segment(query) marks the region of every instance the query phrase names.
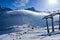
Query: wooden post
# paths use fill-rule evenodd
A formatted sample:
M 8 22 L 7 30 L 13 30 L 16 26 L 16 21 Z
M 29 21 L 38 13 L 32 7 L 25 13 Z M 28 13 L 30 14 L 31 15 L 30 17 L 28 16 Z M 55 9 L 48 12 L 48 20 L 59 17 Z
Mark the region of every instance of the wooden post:
M 52 28 L 52 32 L 54 32 L 54 28 L 53 21 L 53 16 L 51 16 Z
M 59 15 L 59 31 L 60 29 L 60 13 Z
M 46 19 L 47 31 L 49 33 L 48 21 L 47 18 Z

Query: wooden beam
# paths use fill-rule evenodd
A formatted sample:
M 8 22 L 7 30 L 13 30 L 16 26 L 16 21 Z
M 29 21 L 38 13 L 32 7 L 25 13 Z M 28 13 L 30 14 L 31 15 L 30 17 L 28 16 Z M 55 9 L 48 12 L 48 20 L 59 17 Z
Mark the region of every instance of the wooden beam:
M 55 13 L 48 15 L 43 18 L 43 19 L 50 18 L 52 16 L 59 15 L 60 13 Z
M 60 29 L 60 13 L 59 15 L 59 31 Z
M 47 18 L 46 19 L 47 31 L 49 33 L 48 21 Z
M 51 16 L 52 28 L 52 32 L 54 32 L 54 27 L 53 20 L 53 16 Z

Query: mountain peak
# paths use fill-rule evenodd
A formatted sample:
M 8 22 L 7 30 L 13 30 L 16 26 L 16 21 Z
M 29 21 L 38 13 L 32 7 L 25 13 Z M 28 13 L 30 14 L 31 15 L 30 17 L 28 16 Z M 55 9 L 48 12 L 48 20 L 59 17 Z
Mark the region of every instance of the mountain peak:
M 28 10 L 36 12 L 40 12 L 38 11 L 33 7 L 25 9 L 26 10 Z
M 35 8 L 33 7 L 25 9 L 28 10 L 35 11 Z

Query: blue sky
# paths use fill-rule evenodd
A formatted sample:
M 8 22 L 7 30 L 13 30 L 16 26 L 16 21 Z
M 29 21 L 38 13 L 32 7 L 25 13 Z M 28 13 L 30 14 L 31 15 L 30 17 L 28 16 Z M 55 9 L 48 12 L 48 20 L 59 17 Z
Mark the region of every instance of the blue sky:
M 50 3 L 50 0 L 0 0 L 0 5 L 11 8 L 12 9 L 23 9 L 31 7 L 35 7 L 35 9 L 40 11 L 51 10 L 59 10 L 60 8 L 59 2 L 60 2 L 59 0 L 52 0 Z

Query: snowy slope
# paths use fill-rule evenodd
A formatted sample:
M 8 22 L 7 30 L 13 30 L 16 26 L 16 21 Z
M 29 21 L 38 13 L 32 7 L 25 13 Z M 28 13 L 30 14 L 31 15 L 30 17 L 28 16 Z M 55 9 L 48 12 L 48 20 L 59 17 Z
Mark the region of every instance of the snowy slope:
M 35 28 L 35 26 L 32 30 L 32 27 L 28 27 L 28 25 L 26 23 L 25 25 L 17 26 L 16 27 L 18 28 L 14 29 L 19 31 L 17 32 L 9 33 L 1 35 L 0 36 L 0 40 L 60 40 L 59 36 L 60 38 L 60 32 L 58 31 L 58 27 L 59 26 L 55 26 L 56 29 L 57 27 L 57 29 L 54 30 L 57 30 L 53 33 L 47 34 L 46 30 L 46 26 L 45 28 L 41 28 L 39 27 Z M 8 32 L 10 32 L 9 30 Z M 50 26 L 50 28 L 51 28 L 51 27 Z M 50 30 L 51 32 L 51 29 Z M 22 31 L 21 32 L 21 30 L 22 30 Z M 5 32 L 6 32 L 6 31 L 5 30 Z M 1 31 L 1 33 L 2 33 L 2 32 Z

